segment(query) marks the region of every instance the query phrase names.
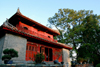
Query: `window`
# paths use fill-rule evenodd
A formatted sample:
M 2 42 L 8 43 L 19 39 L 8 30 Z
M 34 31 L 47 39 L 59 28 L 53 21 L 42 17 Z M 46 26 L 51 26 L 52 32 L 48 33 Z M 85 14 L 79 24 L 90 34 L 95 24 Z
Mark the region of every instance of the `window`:
M 32 51 L 34 51 L 34 47 L 32 47 Z
M 44 47 L 42 45 L 40 48 L 40 53 L 43 53 L 44 51 Z
M 35 47 L 35 51 L 37 51 L 37 47 Z
M 29 50 L 31 50 L 31 46 L 29 46 Z
M 26 28 L 25 26 L 24 29 L 28 30 L 27 26 Z
M 50 38 L 50 36 L 47 37 Z
M 26 47 L 26 50 L 28 50 L 28 44 Z

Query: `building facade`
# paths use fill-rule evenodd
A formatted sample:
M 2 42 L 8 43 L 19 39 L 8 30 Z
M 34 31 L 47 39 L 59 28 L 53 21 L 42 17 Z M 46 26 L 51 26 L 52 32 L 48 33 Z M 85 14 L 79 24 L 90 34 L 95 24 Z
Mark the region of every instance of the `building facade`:
M 30 57 L 31 59 L 32 57 L 34 62 L 34 54 L 41 53 L 43 53 L 45 56 L 45 61 L 49 63 L 50 62 L 52 62 L 57 59 L 59 62 L 63 62 L 68 63 L 70 64 L 69 51 L 69 50 L 73 48 L 69 46 L 61 43 L 57 42 L 58 41 L 52 38 L 55 36 L 60 35 L 60 33 L 59 32 L 49 28 L 29 18 L 23 15 L 19 10 L 19 8 L 16 13 L 10 18 L 6 20 L 3 24 L 3 25 L 0 26 L 0 33 L 1 31 L 0 36 L 0 63 L 2 63 L 2 59 L 1 58 L 3 54 L 2 51 L 7 48 L 13 48 L 18 51 L 18 53 L 19 57 L 17 58 L 13 58 L 13 61 L 21 61 L 19 62 L 31 61 Z

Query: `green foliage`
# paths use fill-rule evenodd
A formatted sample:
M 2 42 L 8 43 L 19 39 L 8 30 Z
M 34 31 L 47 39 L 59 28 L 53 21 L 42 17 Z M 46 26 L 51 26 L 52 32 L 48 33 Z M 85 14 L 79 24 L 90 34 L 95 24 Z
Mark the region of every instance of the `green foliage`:
M 76 51 L 78 57 L 84 58 L 89 57 L 89 60 L 92 62 L 93 61 L 97 63 L 99 63 L 100 61 L 97 59 L 100 59 L 99 57 L 100 55 L 100 50 L 99 52 L 100 44 L 100 40 L 99 42 L 100 38 L 100 15 L 95 15 L 94 16 L 93 11 L 89 10 L 82 10 L 76 11 L 72 9 L 59 9 L 57 14 L 56 12 L 54 16 L 49 18 L 48 20 L 50 24 L 50 26 L 52 25 L 59 31 L 61 35 L 55 37 L 55 39 L 56 39 L 60 42 L 73 45 L 73 50 L 71 51 Z M 71 55 L 72 59 L 74 58 L 72 54 L 74 52 L 71 52 Z M 76 48 L 79 47 L 79 49 Z M 94 58 L 96 59 L 93 59 Z
M 50 24 L 50 26 L 53 25 L 57 30 L 58 28 L 58 30 L 60 33 L 60 35 L 55 37 L 55 39 L 56 39 L 60 42 L 68 44 L 69 42 L 72 46 L 73 44 L 74 49 L 73 47 L 73 50 L 77 51 L 77 47 L 79 46 L 79 43 L 82 43 L 82 37 L 81 36 L 82 32 L 80 32 L 85 30 L 83 23 L 82 25 L 82 23 L 85 17 L 91 15 L 92 15 L 93 11 L 87 10 L 81 10 L 77 11 L 72 9 L 59 9 L 57 14 L 56 12 L 54 16 L 49 18 L 48 20 Z
M 11 58 L 11 56 L 9 55 L 4 55 L 3 57 L 2 55 L 2 60 L 10 60 Z
M 14 57 L 18 57 L 18 52 L 17 51 L 13 49 L 7 49 L 9 48 L 5 49 L 4 52 L 3 50 L 4 56 L 2 56 L 2 60 L 7 60 L 8 59 L 9 60 Z
M 79 62 L 83 62 L 84 60 L 84 59 L 79 57 L 77 60 Z
M 92 15 L 90 16 L 88 16 L 84 19 L 82 25 L 83 23 L 85 30 L 81 32 L 83 32 L 82 35 L 82 44 L 78 50 L 78 57 L 80 57 L 84 58 L 89 57 L 89 62 L 94 62 L 94 64 L 96 64 L 100 62 L 98 59 L 100 59 L 99 55 L 100 57 L 99 47 L 100 49 L 100 43 L 99 38 L 100 40 L 100 35 L 98 34 L 100 34 L 99 30 L 100 32 L 100 28 L 99 23 L 100 25 L 99 19 L 96 18 L 99 16 Z
M 96 65 L 96 67 L 100 67 L 100 63 Z
M 9 49 L 9 53 L 11 56 L 12 57 L 18 57 L 18 52 L 17 51 L 13 49 Z
M 8 54 L 9 53 L 9 49 L 8 48 L 3 51 L 4 54 Z
M 84 62 L 87 62 L 88 60 L 89 59 L 84 59 Z
M 55 37 L 55 39 L 56 39 L 60 42 L 68 44 L 67 43 L 73 44 L 73 45 L 75 48 L 74 49 L 76 50 L 76 47 L 80 45 L 77 43 L 81 43 L 82 41 L 81 36 L 80 38 L 81 32 L 82 31 L 86 28 L 83 27 L 83 25 L 81 25 L 85 17 L 89 15 L 92 15 L 93 11 L 85 10 L 81 10 L 77 11 L 72 9 L 59 9 L 57 14 L 56 12 L 54 16 L 49 18 L 48 20 L 50 24 L 50 27 L 52 25 L 57 28 L 60 33 L 60 35 Z
M 41 63 L 45 58 L 45 56 L 41 53 L 36 53 L 38 54 L 34 55 L 35 59 L 36 64 L 37 63 Z
M 78 57 L 77 60 L 77 62 L 80 62 L 78 63 L 83 62 L 87 62 L 88 60 L 88 58 L 84 58 Z

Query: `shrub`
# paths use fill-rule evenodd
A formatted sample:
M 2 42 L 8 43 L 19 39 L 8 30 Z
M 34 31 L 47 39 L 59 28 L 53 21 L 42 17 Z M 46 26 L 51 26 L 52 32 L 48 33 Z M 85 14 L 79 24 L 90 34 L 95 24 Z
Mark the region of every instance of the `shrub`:
M 100 67 L 100 63 L 96 65 L 96 67 Z
M 79 57 L 77 60 L 79 62 L 83 62 L 84 60 L 84 59 Z
M 4 55 L 3 57 L 2 55 L 2 60 L 10 60 L 11 58 L 11 56 L 9 55 Z
M 38 54 L 34 55 L 35 59 L 36 64 L 37 63 L 41 63 L 45 58 L 45 56 L 41 53 L 36 53 Z
M 5 49 L 4 52 L 3 50 L 4 56 L 2 56 L 2 60 L 11 60 L 11 58 L 16 57 L 18 57 L 18 52 L 17 51 L 13 49 L 7 49 L 9 48 Z

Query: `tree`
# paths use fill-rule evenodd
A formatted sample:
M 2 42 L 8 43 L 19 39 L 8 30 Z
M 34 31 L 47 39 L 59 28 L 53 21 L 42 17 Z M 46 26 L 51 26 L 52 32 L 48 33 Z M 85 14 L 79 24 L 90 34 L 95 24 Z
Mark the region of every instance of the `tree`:
M 94 15 L 89 15 L 91 16 L 87 16 L 84 20 L 82 24 L 83 24 L 85 29 L 82 34 L 81 37 L 82 35 L 82 40 L 83 46 L 82 44 L 78 50 L 78 57 L 87 58 L 88 57 L 91 62 L 92 60 L 95 64 L 100 63 L 99 59 L 100 59 L 99 55 L 100 57 L 100 40 L 99 42 L 100 38 L 100 31 L 99 33 L 100 29 L 100 21 L 99 23 L 100 16 Z
M 83 53 L 81 52 L 84 50 L 79 50 L 81 51 L 79 52 L 78 46 L 81 49 L 81 48 L 83 49 L 82 45 L 83 47 L 84 45 L 87 50 L 90 46 L 91 47 L 90 50 L 90 51 L 93 50 L 92 53 L 93 52 L 92 54 L 96 54 L 93 51 L 97 52 L 98 53 L 100 41 L 99 42 L 100 34 L 99 36 L 100 32 L 99 34 L 100 28 L 100 24 L 99 19 L 100 21 L 100 17 L 98 14 L 98 16 L 93 14 L 93 11 L 89 10 L 82 10 L 76 11 L 72 9 L 59 9 L 57 14 L 56 12 L 54 16 L 49 18 L 48 20 L 50 24 L 50 26 L 52 25 L 59 31 L 61 35 L 54 37 L 56 39 L 60 42 L 68 44 L 73 45 L 73 50 L 71 51 L 75 51 L 79 57 L 79 53 Z M 72 59 L 73 57 L 71 53 Z M 90 56 L 89 54 L 87 57 Z M 88 45 L 88 47 L 85 46 Z
M 2 56 L 2 60 L 6 61 L 5 62 L 5 64 L 7 60 L 8 61 L 15 57 L 18 57 L 18 52 L 17 51 L 13 49 L 7 49 L 9 48 L 6 49 L 3 51 L 4 55 Z
M 50 24 L 50 26 L 53 25 L 60 33 L 60 35 L 55 37 L 54 38 L 58 40 L 60 42 L 67 44 L 73 45 L 73 51 L 74 49 L 77 53 L 77 47 L 81 44 L 78 44 L 82 42 L 80 38 L 82 37 L 80 37 L 81 35 L 81 30 L 85 30 L 84 29 L 81 24 L 82 24 L 83 20 L 86 16 L 92 15 L 93 11 L 86 10 L 82 10 L 78 11 L 71 9 L 59 9 L 57 14 L 56 12 L 54 16 L 49 18 L 48 20 Z

